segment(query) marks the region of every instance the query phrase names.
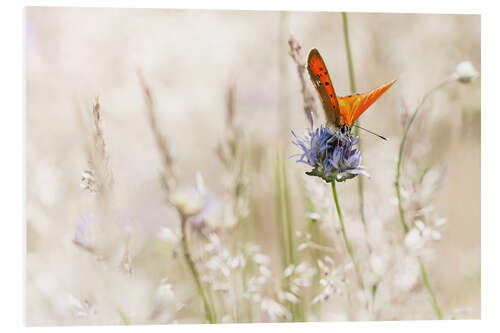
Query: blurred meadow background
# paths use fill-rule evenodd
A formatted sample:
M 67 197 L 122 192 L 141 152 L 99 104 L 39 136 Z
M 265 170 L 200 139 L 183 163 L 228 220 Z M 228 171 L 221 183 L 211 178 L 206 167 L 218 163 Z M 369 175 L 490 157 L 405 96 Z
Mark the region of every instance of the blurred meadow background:
M 308 127 L 297 63 L 290 55 L 290 37 L 300 44 L 303 57 L 314 46 L 322 53 L 338 96 L 351 94 L 342 15 L 334 12 L 291 12 L 31 7 L 26 9 L 27 148 L 26 305 L 28 325 L 59 325 L 367 320 L 480 319 L 480 124 L 481 112 L 480 79 L 468 83 L 456 69 L 459 63 L 469 60 L 480 73 L 481 64 L 480 15 L 347 13 L 356 91 L 365 92 L 395 78 L 397 82 L 360 119 L 361 125 L 388 138 L 388 142 L 361 131 L 363 163 L 372 179 L 361 176 L 336 185 L 344 220 L 364 285 L 360 286 L 343 238 L 329 185 L 319 178 L 304 175 L 311 168 L 289 157 L 300 152 L 290 131 L 302 135 Z M 400 177 L 401 201 L 397 199 L 395 182 L 398 153 L 408 119 L 428 92 L 448 78 L 449 83 L 428 95 L 408 133 Z M 305 88 L 313 95 L 317 127 L 325 121 L 320 102 L 306 72 Z M 433 304 L 418 263 L 423 263 L 442 316 Z M 360 208 L 358 186 L 359 177 L 363 177 L 364 219 Z M 410 231 L 403 232 L 397 203 L 401 204 Z

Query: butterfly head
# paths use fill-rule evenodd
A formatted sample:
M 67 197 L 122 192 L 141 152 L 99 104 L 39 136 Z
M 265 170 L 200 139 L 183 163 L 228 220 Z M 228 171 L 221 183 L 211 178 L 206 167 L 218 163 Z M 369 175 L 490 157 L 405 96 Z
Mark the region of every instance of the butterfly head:
M 351 128 L 348 124 L 342 124 L 344 125 L 340 126 L 340 132 L 342 135 L 346 135 L 350 134 Z
M 329 132 L 329 133 L 334 134 L 341 137 L 345 139 L 350 139 L 352 138 L 351 131 L 351 126 L 347 124 L 340 125 L 336 125 L 329 123 L 328 122 L 326 127 Z

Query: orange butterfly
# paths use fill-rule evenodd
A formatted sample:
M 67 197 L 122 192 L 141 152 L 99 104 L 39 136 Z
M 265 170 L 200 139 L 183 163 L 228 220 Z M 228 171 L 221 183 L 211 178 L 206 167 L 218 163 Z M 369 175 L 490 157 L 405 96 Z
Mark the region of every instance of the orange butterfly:
M 325 64 L 320 54 L 317 49 L 312 49 L 309 54 L 307 67 L 310 77 L 320 96 L 327 120 L 327 122 L 335 126 L 340 129 L 342 133 L 349 133 L 353 124 L 369 106 L 375 102 L 396 80 L 393 80 L 381 86 L 366 93 L 357 94 L 341 97 L 337 97 Z

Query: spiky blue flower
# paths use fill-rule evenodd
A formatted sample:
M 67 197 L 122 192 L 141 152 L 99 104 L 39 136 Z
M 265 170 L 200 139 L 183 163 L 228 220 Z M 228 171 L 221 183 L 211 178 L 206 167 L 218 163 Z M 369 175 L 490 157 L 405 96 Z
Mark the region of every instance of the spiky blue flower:
M 360 174 L 364 174 L 369 177 L 369 175 L 362 169 L 361 162 L 362 158 L 359 149 L 355 147 L 358 142 L 358 138 L 350 136 L 350 133 L 343 134 L 338 131 L 331 128 L 327 125 L 322 125 L 318 128 L 314 128 L 311 121 L 311 127 L 308 131 L 307 135 L 303 138 L 297 137 L 292 130 L 292 133 L 296 139 L 293 143 L 301 149 L 302 153 L 293 156 L 300 156 L 297 162 L 310 165 L 314 169 L 305 174 L 320 177 L 329 183 L 333 181 L 341 182 L 354 177 Z

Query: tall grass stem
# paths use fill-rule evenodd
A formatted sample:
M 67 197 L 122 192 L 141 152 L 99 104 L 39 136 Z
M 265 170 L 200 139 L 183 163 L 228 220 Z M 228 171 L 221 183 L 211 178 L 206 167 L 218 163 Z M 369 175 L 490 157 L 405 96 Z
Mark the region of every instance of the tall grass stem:
M 286 228 L 284 220 L 285 219 L 283 209 L 282 187 L 281 166 L 281 162 L 279 152 L 276 156 L 275 173 L 275 193 L 276 215 L 276 219 L 278 224 L 279 232 L 279 236 L 281 248 L 283 267 L 286 268 L 289 263 L 289 252 L 287 247 Z
M 342 12 L 342 16 L 344 37 L 345 46 L 348 68 L 350 87 L 351 93 L 356 93 L 356 85 L 354 69 L 349 35 L 348 21 L 348 17 L 346 12 Z M 364 180 L 362 177 L 358 177 L 358 186 L 359 208 L 361 220 L 364 226 L 365 234 L 367 234 L 367 228 L 365 212 L 364 207 Z M 358 137 L 358 147 L 362 151 L 361 140 L 359 136 L 359 128 L 354 126 L 353 131 L 353 135 Z M 367 243 L 368 250 L 371 254 L 371 245 Z M 359 124 L 359 119 L 355 122 Z
M 187 229 L 186 231 L 187 223 L 187 219 L 184 217 L 182 217 L 181 225 L 182 239 L 182 245 L 185 259 L 196 283 L 198 292 L 202 300 L 204 305 L 205 313 L 207 319 L 210 324 L 216 324 L 216 314 L 214 310 L 213 306 L 209 300 L 209 297 L 206 292 L 201 281 L 199 273 L 193 260 L 190 251 L 187 236 Z
M 284 258 L 284 270 L 291 265 L 296 265 L 297 263 L 296 252 L 294 238 L 295 233 L 294 228 L 292 207 L 291 206 L 290 193 L 286 167 L 286 163 L 283 163 L 281 153 L 278 153 L 275 170 L 276 202 L 277 216 L 280 232 L 280 239 L 282 247 L 282 252 L 285 253 Z M 305 321 L 305 314 L 302 301 L 300 295 L 295 295 L 299 298 L 299 302 L 290 306 L 293 322 Z M 290 276 L 284 279 L 282 288 L 287 291 L 290 287 Z
M 353 65 L 351 49 L 349 36 L 348 21 L 347 13 L 346 12 L 342 12 L 343 30 L 344 34 L 344 38 L 348 67 L 350 86 L 351 92 L 354 93 L 356 92 L 356 85 Z M 354 131 L 358 131 L 357 127 L 356 129 L 355 127 Z

